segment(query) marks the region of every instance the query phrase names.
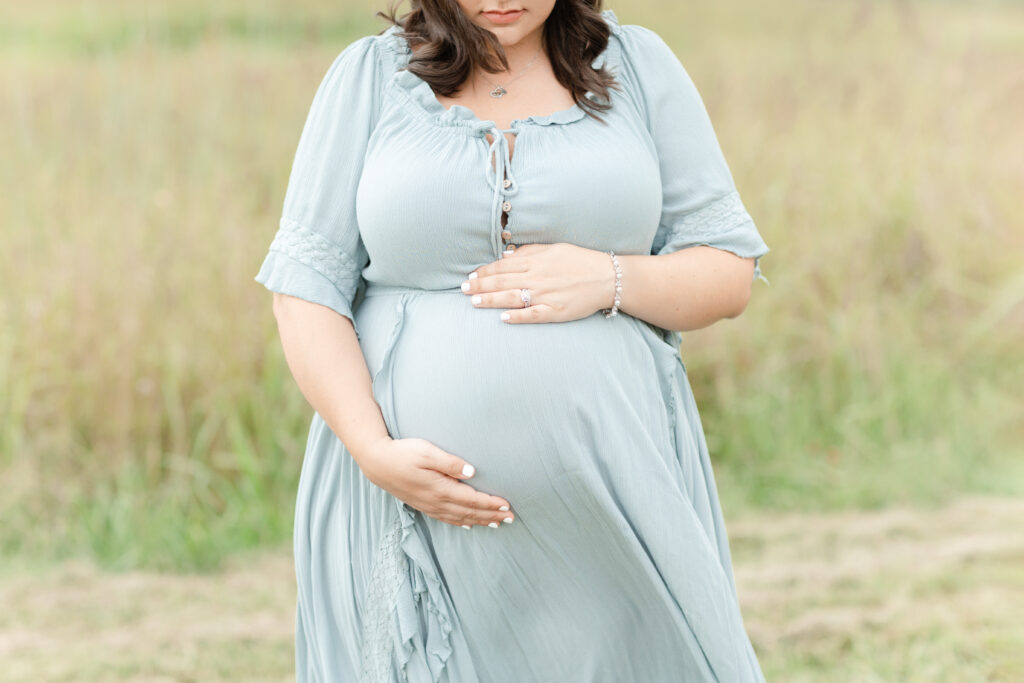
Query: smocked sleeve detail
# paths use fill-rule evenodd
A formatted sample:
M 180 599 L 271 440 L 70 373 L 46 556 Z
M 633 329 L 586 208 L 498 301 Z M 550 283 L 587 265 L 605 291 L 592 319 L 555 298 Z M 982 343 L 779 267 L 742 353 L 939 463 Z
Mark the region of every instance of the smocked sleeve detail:
M 659 157 L 663 199 L 660 222 L 651 249 L 651 254 L 665 254 L 696 245 L 712 246 L 755 260 L 754 278 L 762 278 L 759 261 L 769 250 L 741 199 L 721 149 L 704 103 L 691 78 L 672 50 L 655 31 L 639 25 L 623 25 L 620 34 L 623 45 L 625 81 L 647 125 Z
M 290 295 L 325 306 L 350 319 L 355 327 L 353 306 L 359 290 L 366 286 L 361 273 L 369 261 L 356 218 L 355 197 L 369 138 L 380 106 L 381 62 L 375 36 L 367 36 L 352 43 L 341 52 L 328 69 L 315 94 L 294 155 L 279 226 L 255 280 L 272 291 Z

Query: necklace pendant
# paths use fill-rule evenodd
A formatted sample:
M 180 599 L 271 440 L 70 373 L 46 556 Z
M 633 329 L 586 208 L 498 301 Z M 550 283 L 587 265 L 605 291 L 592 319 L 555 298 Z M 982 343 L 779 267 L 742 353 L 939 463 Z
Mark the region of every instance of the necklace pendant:
M 493 89 L 490 93 L 491 97 L 499 98 L 506 94 L 507 90 L 503 87 L 499 85 Z

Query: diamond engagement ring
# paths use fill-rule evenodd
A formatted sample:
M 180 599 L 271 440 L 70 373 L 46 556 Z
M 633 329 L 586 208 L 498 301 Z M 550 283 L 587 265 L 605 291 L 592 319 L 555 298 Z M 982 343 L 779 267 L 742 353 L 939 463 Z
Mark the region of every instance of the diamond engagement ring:
M 520 290 L 522 300 L 524 304 L 524 308 L 531 306 L 531 297 L 528 289 L 524 288 Z

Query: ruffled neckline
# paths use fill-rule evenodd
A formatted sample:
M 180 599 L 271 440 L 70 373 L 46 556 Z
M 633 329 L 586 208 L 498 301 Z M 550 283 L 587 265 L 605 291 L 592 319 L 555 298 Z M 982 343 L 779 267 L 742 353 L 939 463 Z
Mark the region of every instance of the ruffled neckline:
M 441 103 L 428 83 L 403 67 L 407 64 L 411 54 L 411 49 L 407 41 L 399 35 L 399 26 L 390 26 L 381 36 L 386 46 L 395 54 L 395 71 L 392 76 L 392 83 L 405 100 L 421 113 L 431 118 L 436 125 L 462 127 L 472 131 L 489 130 L 497 126 L 494 121 L 479 119 L 473 111 L 467 107 L 457 104 L 447 108 Z M 545 115 L 533 115 L 512 121 L 510 125 L 513 129 L 525 123 L 541 126 L 569 124 L 586 118 L 586 111 L 576 103 L 568 108 Z M 614 35 L 621 35 L 621 28 L 613 11 L 608 9 L 600 12 Z M 611 43 L 592 63 L 596 69 L 606 62 Z M 592 99 L 595 93 L 587 91 L 584 96 Z

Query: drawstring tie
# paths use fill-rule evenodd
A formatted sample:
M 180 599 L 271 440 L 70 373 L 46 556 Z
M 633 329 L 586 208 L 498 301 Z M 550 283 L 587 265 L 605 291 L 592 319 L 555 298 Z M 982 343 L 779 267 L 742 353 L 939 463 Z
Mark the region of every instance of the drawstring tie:
M 485 161 L 485 176 L 493 191 L 492 204 L 492 246 L 499 257 L 503 257 L 501 246 L 501 221 L 502 205 L 506 202 L 508 197 L 514 196 L 518 191 L 518 184 L 514 177 L 511 167 L 511 152 L 506 133 L 519 134 L 516 128 L 500 129 L 492 122 L 486 121 L 479 124 L 475 132 L 482 137 L 487 133 L 491 133 L 493 140 L 489 145 Z

